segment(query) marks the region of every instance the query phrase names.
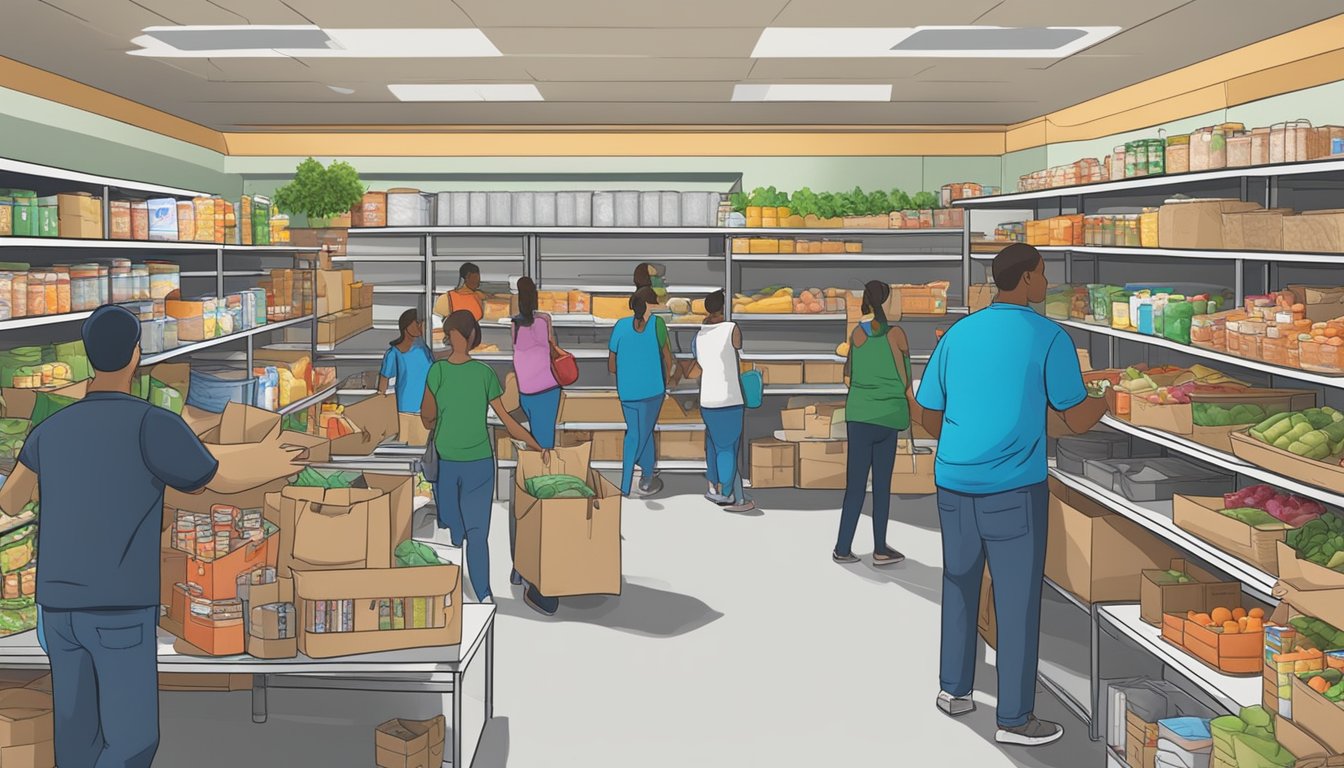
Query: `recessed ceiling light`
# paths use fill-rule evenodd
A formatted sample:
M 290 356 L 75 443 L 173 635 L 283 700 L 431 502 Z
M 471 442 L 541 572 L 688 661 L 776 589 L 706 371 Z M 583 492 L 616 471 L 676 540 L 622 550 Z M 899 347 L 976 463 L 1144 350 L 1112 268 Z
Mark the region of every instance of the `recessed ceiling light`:
M 542 101 L 543 97 L 534 84 L 447 84 L 422 83 L 418 84 L 392 84 L 387 86 L 390 92 L 399 100 L 405 102 L 448 102 L 471 101 Z
M 741 102 L 786 101 L 800 102 L 807 101 L 862 101 L 887 102 L 891 100 L 892 84 L 739 84 L 734 86 L 732 101 Z
M 144 28 L 144 34 L 130 41 L 141 48 L 127 52 L 131 55 L 164 58 L 271 58 L 289 57 L 312 58 L 416 58 L 495 57 L 503 55 L 481 30 L 473 28 L 377 29 L 324 29 L 310 25 L 186 25 Z
M 923 26 L 910 28 L 795 28 L 771 27 L 764 29 L 752 53 L 752 58 L 879 58 L 902 57 L 938 58 L 950 57 L 973 58 L 1063 58 L 1093 45 L 1121 31 L 1121 27 L 1052 27 Z

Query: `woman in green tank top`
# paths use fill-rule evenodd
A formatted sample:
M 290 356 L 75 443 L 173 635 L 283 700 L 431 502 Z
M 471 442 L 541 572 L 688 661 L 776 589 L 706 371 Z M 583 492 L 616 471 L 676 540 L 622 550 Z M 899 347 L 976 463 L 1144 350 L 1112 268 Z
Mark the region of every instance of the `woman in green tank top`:
M 838 539 L 832 558 L 839 563 L 858 562 L 851 550 L 871 472 L 873 497 L 874 565 L 894 565 L 905 557 L 885 542 L 890 510 L 890 489 L 899 432 L 909 428 L 913 409 L 918 409 L 911 390 L 911 371 L 908 342 L 902 330 L 887 321 L 883 308 L 890 295 L 890 286 L 880 281 L 870 281 L 864 288 L 863 311 L 873 319 L 860 323 L 849 339 L 849 389 L 845 408 L 848 436 L 847 478 Z

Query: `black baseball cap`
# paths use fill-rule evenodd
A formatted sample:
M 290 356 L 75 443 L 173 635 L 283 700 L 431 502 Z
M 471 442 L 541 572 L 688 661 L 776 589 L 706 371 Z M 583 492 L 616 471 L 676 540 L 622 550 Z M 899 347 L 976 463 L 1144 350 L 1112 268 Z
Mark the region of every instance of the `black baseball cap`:
M 109 372 L 122 370 L 130 363 L 140 340 L 141 333 L 140 322 L 136 315 L 123 307 L 114 305 L 103 305 L 93 312 L 83 323 L 81 335 L 90 364 L 96 371 Z

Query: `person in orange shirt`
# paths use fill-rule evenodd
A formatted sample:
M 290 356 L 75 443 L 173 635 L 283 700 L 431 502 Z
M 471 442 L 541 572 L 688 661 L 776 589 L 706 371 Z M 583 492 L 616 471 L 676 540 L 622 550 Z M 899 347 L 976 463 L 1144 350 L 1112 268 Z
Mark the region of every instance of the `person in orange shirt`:
M 440 318 L 446 318 L 455 311 L 462 310 L 469 311 L 478 322 L 483 319 L 485 294 L 479 290 L 481 279 L 479 267 L 471 262 L 463 264 L 459 270 L 459 286 L 440 295 L 433 308 L 433 313 Z

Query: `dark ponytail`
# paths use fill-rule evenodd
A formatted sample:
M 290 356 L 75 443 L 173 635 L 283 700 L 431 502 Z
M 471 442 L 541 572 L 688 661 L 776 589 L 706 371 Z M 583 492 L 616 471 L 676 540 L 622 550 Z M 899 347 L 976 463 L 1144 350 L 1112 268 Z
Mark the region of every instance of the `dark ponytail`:
M 652 280 L 650 263 L 641 263 L 634 269 L 633 279 L 633 283 L 636 290 L 643 288 L 652 286 Z
M 515 318 L 514 322 L 516 326 L 525 327 L 530 327 L 533 323 L 538 304 L 538 293 L 536 285 L 533 279 L 527 276 L 518 278 L 517 287 L 519 313 Z
M 469 340 L 469 347 L 468 352 L 480 345 L 482 339 L 480 326 L 473 314 L 467 310 L 458 310 L 453 312 L 444 320 L 445 335 L 452 331 L 456 332 Z
M 411 325 L 419 320 L 419 313 L 417 309 L 413 308 L 405 311 L 400 315 L 398 323 L 399 335 L 396 339 L 390 342 L 388 346 L 395 347 L 401 344 L 406 339 L 406 332 L 410 325 Z
M 891 290 L 890 285 L 878 280 L 872 280 L 865 284 L 862 301 L 862 312 L 874 315 L 874 326 L 886 327 L 888 323 L 883 306 L 890 297 Z
M 651 287 L 644 286 L 638 289 L 631 295 L 628 306 L 630 310 L 634 313 L 634 321 L 637 326 L 641 326 L 644 321 L 644 315 L 648 307 L 657 304 L 658 299 L 656 294 Z

